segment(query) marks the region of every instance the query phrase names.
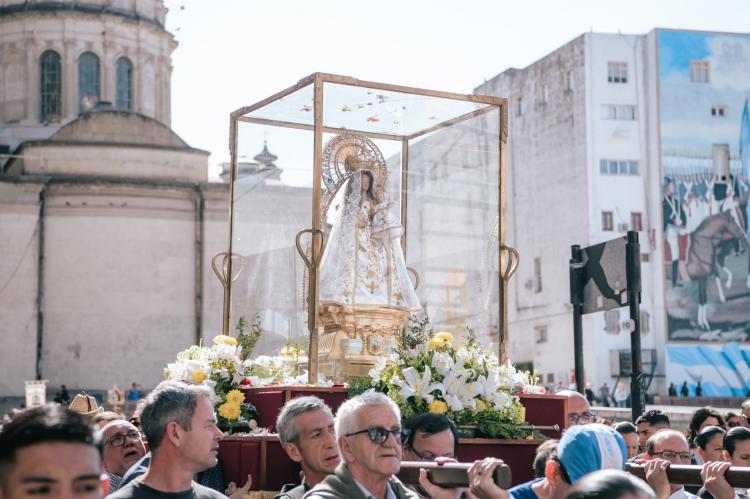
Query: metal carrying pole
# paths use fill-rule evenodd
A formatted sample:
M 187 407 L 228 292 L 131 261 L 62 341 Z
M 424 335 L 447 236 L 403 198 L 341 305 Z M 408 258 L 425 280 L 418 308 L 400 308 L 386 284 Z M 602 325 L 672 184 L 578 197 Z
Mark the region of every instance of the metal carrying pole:
M 631 406 L 633 422 L 642 414 L 644 405 L 642 390 L 642 372 L 640 326 L 641 273 L 640 268 L 640 249 L 638 233 L 634 231 L 627 231 L 626 264 L 627 290 L 631 330 L 631 355 L 632 359 L 631 378 Z
M 571 257 L 569 265 L 570 275 L 570 297 L 573 308 L 574 355 L 575 376 L 577 392 L 584 394 L 585 392 L 583 357 L 582 318 L 583 296 L 583 289 L 582 282 L 583 264 L 582 251 L 580 245 L 572 245 L 571 250 Z

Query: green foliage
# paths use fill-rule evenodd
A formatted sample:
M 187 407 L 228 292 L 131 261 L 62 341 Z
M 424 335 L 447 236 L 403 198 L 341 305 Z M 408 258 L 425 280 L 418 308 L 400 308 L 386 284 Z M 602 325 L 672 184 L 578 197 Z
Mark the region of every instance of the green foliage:
M 365 376 L 363 377 L 355 377 L 351 379 L 348 383 L 348 396 L 351 398 L 361 394 L 368 390 L 372 388 L 372 382 L 371 377 Z
M 260 324 L 260 318 L 259 314 L 256 314 L 251 324 L 244 316 L 241 315 L 236 326 L 238 345 L 242 347 L 241 356 L 243 361 L 249 358 L 258 339 L 262 335 L 263 330 Z

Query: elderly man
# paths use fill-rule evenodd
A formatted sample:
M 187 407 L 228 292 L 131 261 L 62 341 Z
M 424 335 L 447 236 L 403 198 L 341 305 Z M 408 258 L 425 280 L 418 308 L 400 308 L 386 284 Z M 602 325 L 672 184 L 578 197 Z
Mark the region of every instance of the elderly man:
M 143 457 L 146 452 L 140 433 L 136 427 L 127 421 L 121 419 L 112 421 L 104 426 L 97 434 L 103 446 L 103 452 L 105 472 L 110 479 L 110 493 L 117 490 L 126 471 Z
M 27 410 L 18 415 L 4 427 L 0 435 L 0 498 L 7 499 L 34 497 L 64 497 L 74 499 L 102 499 L 106 493 L 106 480 L 100 478 L 103 470 L 101 450 L 96 442 L 87 418 L 66 408 L 51 404 Z
M 568 397 L 567 417 L 569 425 L 579 425 L 593 423 L 596 421 L 596 416 L 591 410 L 589 402 L 583 395 L 576 391 L 568 390 L 561 390 L 555 394 Z
M 646 461 L 657 461 L 654 466 L 664 470 L 670 464 L 689 465 L 691 461 L 691 454 L 687 440 L 683 434 L 674 430 L 663 429 L 655 433 L 647 440 L 646 451 L 643 456 Z M 660 477 L 654 477 L 662 482 L 647 478 L 649 483 L 657 493 L 658 497 L 666 496 L 666 490 L 668 485 L 668 499 L 680 499 L 697 498 L 694 494 L 687 492 L 682 484 L 665 483 L 665 474 Z
M 151 499 L 157 497 L 174 497 L 176 493 L 203 499 L 223 499 L 225 495 L 193 482 L 194 474 L 217 465 L 218 442 L 222 435 L 216 424 L 212 390 L 202 385 L 194 385 L 173 381 L 163 381 L 148 396 L 142 412 L 142 426 L 151 450 L 151 461 L 145 474 L 132 481 L 109 497 L 113 499 Z
M 652 435 L 661 430 L 670 428 L 670 421 L 667 415 L 662 411 L 654 409 L 647 411 L 637 418 L 635 422 L 639 441 L 639 445 L 642 452 L 646 450 L 647 442 Z
M 312 396 L 292 398 L 283 406 L 277 419 L 276 426 L 282 446 L 290 458 L 301 465 L 303 476 L 302 485 L 285 486 L 276 499 L 301 499 L 309 490 L 335 471 L 340 461 L 334 426 L 334 419 L 331 409 L 319 398 Z
M 418 495 L 408 489 L 394 476 L 400 469 L 402 453 L 401 442 L 400 411 L 397 405 L 388 397 L 380 393 L 370 391 L 350 399 L 343 403 L 338 410 L 335 421 L 335 429 L 343 462 L 336 469 L 335 473 L 327 477 L 306 494 L 305 499 L 351 498 L 356 499 L 419 499 Z

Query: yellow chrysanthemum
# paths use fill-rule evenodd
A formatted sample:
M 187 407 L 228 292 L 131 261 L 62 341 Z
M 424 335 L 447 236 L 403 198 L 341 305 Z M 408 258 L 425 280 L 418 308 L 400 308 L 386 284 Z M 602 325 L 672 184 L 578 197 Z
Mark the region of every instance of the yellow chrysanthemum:
M 227 402 L 221 405 L 220 404 L 218 411 L 220 416 L 228 420 L 234 420 L 238 419 L 241 413 L 241 409 L 239 404 L 235 404 Z
M 442 331 L 444 332 L 438 332 L 435 336 L 435 338 L 439 338 L 440 339 L 447 345 L 451 345 L 453 341 L 453 336 L 451 333 Z
M 241 403 L 245 402 L 245 395 L 239 390 L 235 389 L 227 393 L 226 400 L 227 403 L 231 403 L 237 405 L 241 404 Z
M 430 339 L 428 343 L 430 348 L 433 349 L 438 348 L 443 346 L 444 344 L 443 340 L 442 340 L 438 338 L 434 337 Z
M 207 377 L 207 373 L 201 368 L 197 368 L 191 375 L 191 380 L 195 383 L 202 383 Z
M 478 399 L 477 398 L 476 403 L 477 412 L 482 411 L 486 409 L 488 404 L 483 400 L 482 399 Z
M 238 345 L 237 344 L 237 339 L 229 336 L 223 335 L 219 335 L 213 338 L 214 345 L 215 344 L 224 344 L 234 346 Z
M 448 407 L 447 403 L 441 400 L 435 400 L 429 404 L 428 409 L 430 413 L 444 414 L 448 411 Z

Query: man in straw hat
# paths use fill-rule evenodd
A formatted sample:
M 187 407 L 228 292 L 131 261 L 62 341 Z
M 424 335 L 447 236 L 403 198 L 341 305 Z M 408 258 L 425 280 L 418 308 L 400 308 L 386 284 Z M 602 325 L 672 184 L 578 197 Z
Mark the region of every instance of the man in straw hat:
M 68 408 L 73 411 L 88 417 L 92 421 L 95 416 L 103 412 L 103 408 L 98 405 L 96 398 L 83 392 L 76 395 Z

